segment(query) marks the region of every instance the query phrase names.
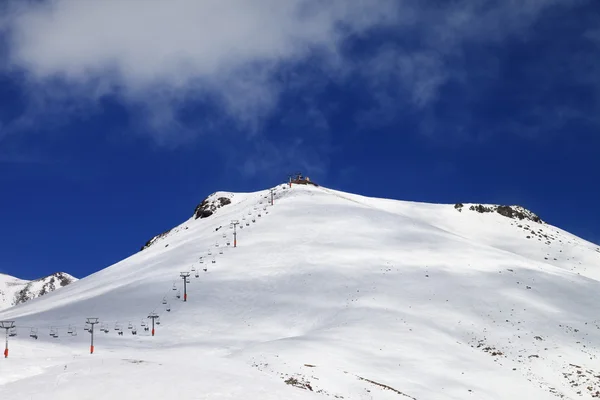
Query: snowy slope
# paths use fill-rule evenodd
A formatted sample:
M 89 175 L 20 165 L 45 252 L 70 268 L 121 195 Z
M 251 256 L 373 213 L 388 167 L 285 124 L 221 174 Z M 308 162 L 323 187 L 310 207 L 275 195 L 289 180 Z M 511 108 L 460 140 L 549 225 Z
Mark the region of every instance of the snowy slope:
M 61 288 L 77 280 L 77 279 L 70 275 L 65 273 L 59 272 L 46 277 L 31 281 L 24 280 L 0 273 L 0 310 L 2 310 L 44 295 L 53 291 Z
M 250 194 L 215 193 L 232 201 L 207 218 L 192 218 L 154 241 L 151 246 L 125 260 L 40 299 L 0 312 L 0 320 L 15 319 L 19 335 L 11 339 L 10 358 L 0 361 L 0 394 L 2 399 L 140 398 L 281 399 L 343 398 L 348 399 L 588 399 L 600 389 L 598 361 L 600 338 L 598 265 L 600 257 L 597 247 L 548 224 L 534 225 L 556 238 L 548 243 L 527 238 L 522 222 L 496 214 L 455 210 L 454 205 L 437 205 L 368 198 L 311 186 L 298 186 L 285 190 L 278 188 L 274 207 L 267 205 L 268 190 Z M 86 317 L 98 317 L 109 329 L 109 333 L 96 333 L 96 354 L 88 355 L 89 334 L 82 330 Z M 161 315 L 155 338 L 141 328 L 141 324 L 152 310 Z M 179 272 L 192 270 L 186 303 L 175 297 L 183 284 Z M 231 219 L 238 219 L 238 248 L 232 249 Z M 38 341 L 28 337 L 32 329 L 40 335 Z M 68 335 L 69 325 L 78 332 L 77 336 Z M 138 335 L 132 335 L 128 324 L 137 328 Z M 114 329 L 122 326 L 123 337 Z

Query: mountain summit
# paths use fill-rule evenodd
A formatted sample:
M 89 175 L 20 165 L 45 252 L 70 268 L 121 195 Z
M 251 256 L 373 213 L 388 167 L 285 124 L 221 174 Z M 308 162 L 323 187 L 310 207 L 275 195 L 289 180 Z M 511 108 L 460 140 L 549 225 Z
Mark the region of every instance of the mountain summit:
M 31 281 L 23 280 L 0 273 L 0 310 L 19 304 L 25 303 L 27 301 L 39 297 L 77 281 L 75 277 L 63 272 L 58 272 L 46 277 Z
M 600 394 L 600 325 L 597 308 L 600 298 L 600 248 L 536 218 L 524 209 L 487 205 L 469 205 L 431 204 L 371 198 L 310 185 L 274 187 L 274 206 L 268 190 L 251 193 L 216 192 L 205 205 L 212 214 L 203 218 L 193 216 L 133 256 L 44 297 L 0 312 L 0 320 L 14 320 L 18 328 L 11 340 L 11 356 L 0 364 L 2 399 L 30 398 L 44 392 L 44 399 L 69 399 L 77 392 L 91 394 L 86 398 L 355 399 L 589 399 Z M 85 320 L 96 317 L 95 355 L 90 355 Z M 153 338 L 149 316 L 157 316 Z M 222 196 L 231 202 L 218 208 Z

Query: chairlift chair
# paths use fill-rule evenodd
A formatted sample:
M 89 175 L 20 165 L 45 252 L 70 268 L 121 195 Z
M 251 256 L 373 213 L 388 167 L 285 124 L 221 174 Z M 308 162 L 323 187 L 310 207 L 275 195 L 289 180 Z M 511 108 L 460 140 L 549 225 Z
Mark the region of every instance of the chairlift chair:
M 69 334 L 72 336 L 77 336 L 77 331 L 75 327 L 73 327 L 72 332 Z M 90 330 L 91 332 L 91 327 Z
M 177 290 L 177 287 L 175 283 L 173 283 L 172 291 L 173 289 L 174 291 Z
M 73 332 L 73 327 L 70 325 L 69 325 L 67 333 L 70 334 L 74 333 Z
M 261 217 L 261 213 L 258 213 L 257 216 L 260 217 Z
M 228 240 L 227 242 L 227 246 L 230 246 L 230 242 Z
M 178 289 L 176 296 L 179 300 L 181 297 L 180 291 Z
M 9 337 L 13 337 L 17 336 L 17 329 L 18 328 L 14 327 L 9 330 Z
M 157 317 L 155 322 L 156 322 L 157 325 L 160 325 L 161 324 L 160 317 Z
M 221 249 L 219 252 L 219 254 L 223 254 L 223 250 Z
M 222 238 L 226 238 L 226 234 L 224 234 L 223 233 Z
M 186 281 L 187 284 L 190 284 L 191 282 L 189 278 L 187 278 Z
M 192 266 L 191 268 L 191 272 L 195 272 L 196 270 L 195 266 Z
M 254 217 L 252 220 L 253 224 L 254 223 L 256 222 Z
M 167 303 L 166 297 L 163 297 L 162 304 L 164 305 L 168 304 Z
M 133 329 L 133 324 L 130 322 L 129 321 L 128 328 L 129 330 Z
M 197 270 L 195 273 L 195 278 L 199 278 L 199 273 Z
M 141 323 L 141 327 L 146 327 L 146 324 L 144 320 L 142 320 Z
M 215 247 L 219 248 L 217 247 L 219 247 L 219 243 L 217 242 L 215 245 Z
M 115 327 L 114 330 L 116 331 L 120 331 L 121 329 L 121 327 L 119 323 L 117 323 L 119 322 L 115 323 Z
M 200 259 L 200 264 L 203 264 L 204 263 L 203 259 Z
M 170 305 L 167 305 L 165 309 L 165 311 L 170 312 L 171 310 Z
M 32 328 L 30 332 L 30 337 L 37 340 L 38 338 L 38 329 L 36 328 Z
M 246 222 L 246 226 L 249 226 L 250 225 L 249 222 Z
M 216 263 L 216 260 L 213 258 L 212 262 L 213 264 Z
M 213 254 L 212 253 L 209 249 L 208 254 L 209 256 Z

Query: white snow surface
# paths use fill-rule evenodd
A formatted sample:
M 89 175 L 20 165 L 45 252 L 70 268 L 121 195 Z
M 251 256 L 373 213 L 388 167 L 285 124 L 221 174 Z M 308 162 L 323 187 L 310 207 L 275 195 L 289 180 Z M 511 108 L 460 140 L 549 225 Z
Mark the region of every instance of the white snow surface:
M 22 300 L 27 301 L 44 295 L 52 291 L 62 288 L 60 282 L 61 278 L 67 279 L 72 282 L 78 279 L 66 273 L 61 272 L 39 279 L 30 281 L 21 279 L 0 273 L 0 310 L 2 310 L 16 305 L 18 301 L 18 297 L 22 297 Z
M 600 248 L 551 225 L 510 219 L 494 213 L 459 212 L 452 206 L 369 198 L 319 187 L 295 185 L 285 191 L 280 184 L 277 188 L 274 206 L 268 206 L 269 190 L 249 194 L 219 192 L 233 201 L 209 218 L 185 221 L 147 249 L 56 292 L 0 312 L 0 320 L 16 320 L 18 336 L 9 338 L 9 358 L 0 360 L 0 399 L 293 399 L 590 399 L 600 388 L 598 357 L 600 341 Z M 95 354 L 89 355 L 90 334 L 84 331 L 85 317 L 97 317 L 110 328 L 108 333 L 95 331 Z M 199 270 L 198 279 L 192 271 L 186 303 L 175 296 L 182 287 L 180 271 Z M 154 338 L 140 327 L 152 310 L 161 316 Z M 230 220 L 238 219 L 238 247 L 234 249 Z M 28 337 L 32 329 L 38 329 L 38 340 Z M 117 335 L 115 324 L 120 324 L 125 334 Z M 552 239 L 537 238 L 539 229 Z M 77 336 L 68 335 L 69 325 L 78 332 Z M 50 329 L 58 333 L 58 338 L 49 337 Z M 129 324 L 138 330 L 133 336 Z

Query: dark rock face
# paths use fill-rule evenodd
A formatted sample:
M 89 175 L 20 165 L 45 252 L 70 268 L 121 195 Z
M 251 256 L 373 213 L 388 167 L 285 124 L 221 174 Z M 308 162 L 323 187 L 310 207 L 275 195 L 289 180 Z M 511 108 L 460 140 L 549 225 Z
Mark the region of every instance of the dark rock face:
M 210 200 L 212 195 L 201 202 L 195 209 L 194 214 L 195 219 L 204 218 L 210 217 L 217 209 L 232 203 L 228 197 L 220 197 L 215 200 Z
M 40 297 L 57 289 L 68 285 L 74 282 L 76 280 L 65 273 L 57 272 L 47 277 L 32 281 L 26 284 L 24 288 L 19 291 L 15 294 L 14 305 L 20 304 L 35 298 Z
M 471 205 L 468 210 L 474 211 L 480 213 L 491 213 L 496 212 L 501 215 L 508 218 L 514 219 L 525 220 L 529 220 L 538 223 L 543 224 L 544 222 L 541 218 L 532 212 L 520 206 L 494 205 L 490 206 L 486 206 L 479 204 L 475 205 Z M 463 206 L 461 203 L 457 203 L 454 207 L 459 211 L 461 211 Z

